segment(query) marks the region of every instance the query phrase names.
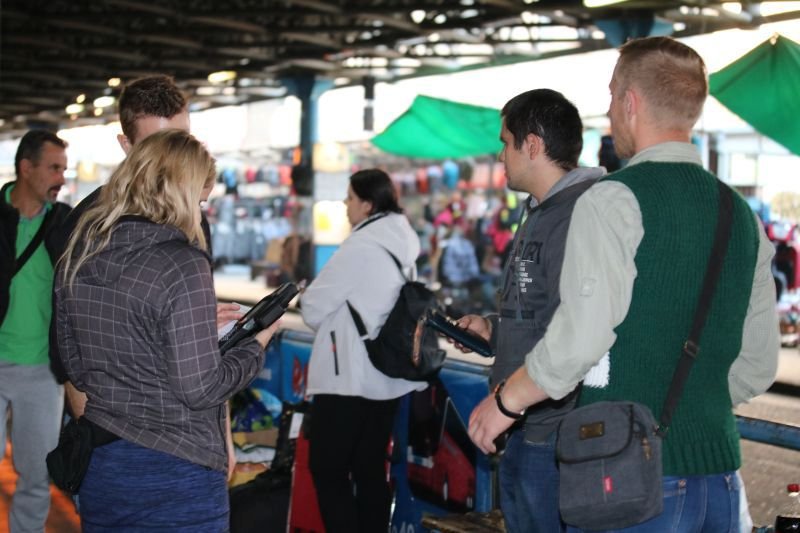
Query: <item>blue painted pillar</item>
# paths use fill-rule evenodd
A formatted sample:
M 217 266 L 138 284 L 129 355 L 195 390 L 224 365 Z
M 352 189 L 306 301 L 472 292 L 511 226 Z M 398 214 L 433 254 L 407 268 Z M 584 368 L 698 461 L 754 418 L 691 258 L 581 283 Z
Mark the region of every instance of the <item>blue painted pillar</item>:
M 329 80 L 318 79 L 314 74 L 299 74 L 280 81 L 287 88 L 288 93 L 298 98 L 301 102 L 301 117 L 300 138 L 301 160 L 300 164 L 311 169 L 313 174 L 313 145 L 318 139 L 318 100 L 322 93 L 333 86 L 333 82 Z
M 314 145 L 318 140 L 318 104 L 319 98 L 323 92 L 331 88 L 333 84 L 332 80 L 319 79 L 312 73 L 303 73 L 281 80 L 282 84 L 287 87 L 288 93 L 296 97 L 301 101 L 300 150 L 300 162 L 292 169 L 292 178 L 294 189 L 298 196 L 313 197 L 314 193 L 313 187 L 314 181 L 313 150 Z M 307 227 L 312 228 L 311 263 L 311 271 L 314 276 L 319 272 L 321 265 L 318 258 L 328 258 L 331 252 L 324 250 L 318 250 L 318 246 L 313 241 L 313 220 L 309 219 Z M 313 203 L 309 202 L 306 216 L 312 217 Z
M 655 36 L 666 36 L 671 35 L 673 31 L 673 27 L 671 23 L 660 20 L 651 12 L 644 12 L 630 11 L 620 18 L 599 19 L 594 21 L 598 28 L 605 33 L 606 40 L 615 48 L 620 46 L 630 39 L 635 38 Z

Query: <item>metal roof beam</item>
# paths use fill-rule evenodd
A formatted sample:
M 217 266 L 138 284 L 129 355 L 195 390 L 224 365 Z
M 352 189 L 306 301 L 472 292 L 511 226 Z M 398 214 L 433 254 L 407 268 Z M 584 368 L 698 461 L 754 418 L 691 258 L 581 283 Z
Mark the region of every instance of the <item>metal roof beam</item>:
M 326 36 L 318 34 L 310 34 L 299 32 L 282 32 L 280 37 L 292 41 L 298 41 L 333 49 L 336 49 L 340 47 L 340 43 Z
M 333 14 L 340 14 L 344 12 L 342 8 L 331 3 L 315 0 L 289 0 L 285 3 L 289 6 L 299 5 L 323 12 Z
M 245 32 L 260 33 L 264 33 L 265 31 L 264 27 L 260 25 L 242 21 L 220 18 L 200 16 L 191 16 L 186 18 L 186 20 L 194 23 L 242 31 Z

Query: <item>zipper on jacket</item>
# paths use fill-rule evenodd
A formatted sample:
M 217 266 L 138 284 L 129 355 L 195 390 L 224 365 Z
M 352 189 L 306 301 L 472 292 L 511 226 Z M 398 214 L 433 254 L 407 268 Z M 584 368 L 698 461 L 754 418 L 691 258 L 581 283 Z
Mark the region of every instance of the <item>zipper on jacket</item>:
M 334 359 L 334 367 L 335 375 L 339 376 L 339 371 L 338 358 L 336 340 L 335 331 L 332 330 L 330 333 L 332 344 L 332 351 Z
M 220 407 L 220 411 L 221 419 L 218 415 L 218 421 L 223 443 L 223 451 L 226 458 L 226 465 L 229 457 L 227 446 L 228 445 L 227 438 L 227 423 L 232 423 L 232 414 L 229 410 L 228 402 L 226 400 Z M 212 470 L 212 469 L 206 466 L 207 470 Z M 231 422 L 228 422 L 229 418 Z

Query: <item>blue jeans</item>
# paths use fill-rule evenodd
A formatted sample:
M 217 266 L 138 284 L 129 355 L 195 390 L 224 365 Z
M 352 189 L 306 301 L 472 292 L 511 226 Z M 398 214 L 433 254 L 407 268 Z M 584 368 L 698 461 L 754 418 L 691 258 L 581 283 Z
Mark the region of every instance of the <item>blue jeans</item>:
M 663 481 L 664 495 L 663 513 L 639 525 L 608 532 L 644 533 L 739 533 L 740 479 L 734 471 L 714 475 L 681 477 L 675 476 L 665 476 Z M 568 533 L 580 533 L 580 529 L 569 527 Z
M 499 466 L 500 504 L 508 533 L 556 533 L 564 531 L 564 526 L 560 519 L 558 504 L 559 476 L 555 454 L 555 432 L 546 442 L 538 443 L 525 442 L 524 428 L 514 431 L 509 438 Z

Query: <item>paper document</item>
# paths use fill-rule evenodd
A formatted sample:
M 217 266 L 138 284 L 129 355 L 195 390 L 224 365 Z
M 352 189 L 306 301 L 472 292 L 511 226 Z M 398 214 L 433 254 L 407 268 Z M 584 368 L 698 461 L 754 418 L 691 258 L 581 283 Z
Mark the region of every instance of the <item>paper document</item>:
M 232 320 L 222 325 L 218 330 L 218 338 L 222 338 L 225 335 L 232 329 L 236 322 L 236 320 Z M 251 308 L 251 307 L 240 304 L 240 308 L 239 310 L 242 314 L 246 314 Z

